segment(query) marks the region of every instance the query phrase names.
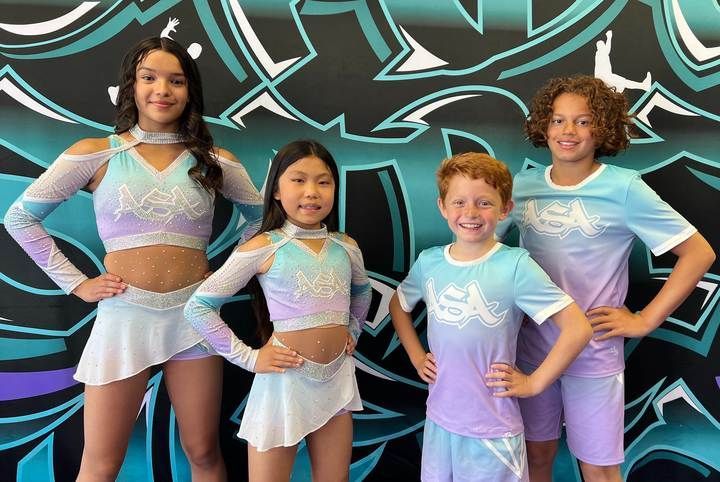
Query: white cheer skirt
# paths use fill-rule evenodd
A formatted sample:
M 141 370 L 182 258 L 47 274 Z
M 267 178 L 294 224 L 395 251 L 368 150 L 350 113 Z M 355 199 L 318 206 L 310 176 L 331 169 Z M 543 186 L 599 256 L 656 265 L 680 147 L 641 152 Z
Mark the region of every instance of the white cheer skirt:
M 343 352 L 336 359 L 326 364 L 321 364 L 305 359 L 303 365 L 297 369 L 288 369 L 283 373 L 272 373 L 256 374 L 248 398 L 238 435 L 259 451 L 263 451 L 282 446 L 288 447 L 296 445 L 307 435 L 321 428 L 334 416 L 343 411 L 359 411 L 363 409 L 355 375 L 354 359 Z M 285 346 L 273 337 L 273 345 Z
M 199 282 L 178 290 L 165 293 L 151 292 L 129 285 L 123 293 L 99 301 L 95 322 L 73 378 L 88 385 L 101 385 L 130 377 L 151 366 L 161 364 L 181 352 L 204 340 L 185 319 L 183 313 L 184 305 L 200 283 Z

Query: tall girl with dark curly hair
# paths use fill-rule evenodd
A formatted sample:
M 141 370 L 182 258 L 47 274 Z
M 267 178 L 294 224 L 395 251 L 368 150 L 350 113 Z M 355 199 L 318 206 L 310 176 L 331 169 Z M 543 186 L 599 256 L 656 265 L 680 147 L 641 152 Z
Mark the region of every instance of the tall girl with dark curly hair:
M 519 400 L 524 423 L 531 482 L 549 481 L 564 419 L 569 449 L 580 462 L 584 480 L 620 482 L 620 465 L 623 461 L 624 405 L 624 337 L 644 337 L 661 324 L 688 296 L 715 259 L 712 248 L 693 226 L 659 197 L 641 178 L 638 172 L 601 162 L 598 157 L 614 155 L 629 146 L 628 128 L 632 125 L 625 97 L 592 76 L 552 78 L 535 96 L 525 127 L 530 141 L 537 147 L 548 147 L 553 163 L 545 169 L 528 169 L 515 175 L 513 194 L 515 205 L 511 220 L 519 227 L 521 244 L 560 287 L 570 295 L 585 312 L 593 327 L 595 337 L 556 382 L 538 396 Z M 669 251 L 679 257 L 673 270 L 662 288 L 646 307 L 634 314 L 624 306 L 628 285 L 628 258 L 637 237 L 657 256 Z M 518 342 L 518 367 L 527 374 L 537 368 L 557 339 L 559 329 L 550 321 L 542 325 L 527 323 L 521 330 Z
M 68 294 L 72 293 L 87 302 L 99 302 L 95 322 L 74 377 L 85 384 L 84 447 L 78 481 L 111 481 L 117 478 L 145 392 L 151 366 L 162 365 L 168 391 L 178 422 L 182 444 L 190 462 L 193 481 L 222 481 L 227 479 L 218 440 L 222 369 L 222 358 L 210 354 L 200 343 L 202 338 L 182 316 L 185 302 L 208 273 L 208 262 L 205 252 L 211 231 L 216 192 L 234 202 L 248 221 L 247 236 L 256 230 L 263 201 L 241 164 L 228 151 L 216 147 L 203 120 L 203 102 L 200 76 L 194 61 L 181 45 L 167 38 L 149 38 L 133 46 L 122 61 L 115 134 L 105 138 L 82 139 L 68 149 L 24 192 L 5 217 L 5 228 L 39 266 Z M 90 280 L 62 254 L 41 223 L 57 206 L 84 187 L 92 192 L 98 232 L 107 252 L 104 261 L 106 272 Z

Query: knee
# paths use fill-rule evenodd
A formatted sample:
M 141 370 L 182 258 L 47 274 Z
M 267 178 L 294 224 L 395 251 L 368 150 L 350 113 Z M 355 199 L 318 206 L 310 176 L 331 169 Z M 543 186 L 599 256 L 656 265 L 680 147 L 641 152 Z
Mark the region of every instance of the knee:
M 190 464 L 195 467 L 203 469 L 209 469 L 218 465 L 222 460 L 221 450 L 216 440 L 208 442 L 197 441 L 183 444 L 184 450 Z
M 104 481 L 111 482 L 115 481 L 118 474 L 122 466 L 123 458 L 113 457 L 83 457 L 79 473 L 77 478 L 77 482 L 91 481 L 96 482 Z
M 552 467 L 556 455 L 557 449 L 556 447 L 545 444 L 540 445 L 531 443 L 527 443 L 527 455 L 529 464 L 535 467 L 541 468 Z
M 621 477 L 619 467 L 618 465 L 608 466 L 601 466 L 593 465 L 581 462 L 581 468 L 584 479 L 589 482 L 621 482 Z

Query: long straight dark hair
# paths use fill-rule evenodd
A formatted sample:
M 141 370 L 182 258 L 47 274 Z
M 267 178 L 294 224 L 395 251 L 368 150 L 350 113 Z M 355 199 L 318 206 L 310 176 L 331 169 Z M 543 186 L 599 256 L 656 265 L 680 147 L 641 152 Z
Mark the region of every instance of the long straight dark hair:
M 194 156 L 198 163 L 187 172 L 189 176 L 209 191 L 219 189 L 222 185 L 222 171 L 213 152 L 213 138 L 203 119 L 204 105 L 200 73 L 194 60 L 180 44 L 169 38 L 152 37 L 140 41 L 127 52 L 121 63 L 119 85 L 116 107 L 115 133 L 119 134 L 127 131 L 138 122 L 138 112 L 135 100 L 135 84 L 137 67 L 151 52 L 159 50 L 170 53 L 178 59 L 187 81 L 188 101 L 179 123 L 179 133 L 187 138 L 185 146 Z
M 329 214 L 322 221 L 327 227 L 328 232 L 337 231 L 339 226 L 338 204 L 339 188 L 339 174 L 336 162 L 328 150 L 318 142 L 313 140 L 297 140 L 286 145 L 279 150 L 272 160 L 265 187 L 263 210 L 263 220 L 257 235 L 282 227 L 288 217 L 282 206 L 281 202 L 273 197 L 278 190 L 280 178 L 290 165 L 303 158 L 310 157 L 317 157 L 325 163 L 333 176 L 335 187 L 333 202 L 333 206 Z M 252 305 L 257 321 L 257 333 L 264 345 L 270 337 L 273 330 L 265 297 L 255 276 L 248 284 L 248 289 L 252 296 Z

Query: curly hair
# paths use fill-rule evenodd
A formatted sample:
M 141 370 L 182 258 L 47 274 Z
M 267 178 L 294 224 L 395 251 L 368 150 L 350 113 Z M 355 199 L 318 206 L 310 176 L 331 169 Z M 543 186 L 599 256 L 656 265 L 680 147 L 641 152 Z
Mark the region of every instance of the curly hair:
M 460 175 L 473 180 L 481 179 L 498 191 L 504 207 L 511 200 L 512 190 L 512 176 L 506 164 L 484 153 L 468 152 L 455 155 L 442 161 L 436 173 L 437 182 L 440 198 L 444 200 L 449 188 L 450 181 L 453 176 Z
M 143 40 L 131 47 L 121 62 L 119 85 L 116 108 L 115 133 L 119 134 L 127 131 L 138 122 L 138 113 L 135 97 L 136 72 L 139 64 L 152 52 L 158 50 L 170 53 L 177 58 L 187 79 L 188 101 L 180 120 L 179 133 L 186 137 L 185 147 L 195 156 L 197 164 L 188 170 L 188 175 L 208 191 L 217 190 L 222 186 L 222 171 L 213 150 L 213 138 L 203 119 L 204 105 L 201 78 L 195 61 L 180 44 L 169 38 L 152 37 Z
M 575 94 L 584 97 L 592 114 L 592 132 L 597 144 L 595 156 L 613 156 L 628 147 L 630 142 L 630 133 L 633 126 L 632 118 L 628 113 L 628 102 L 624 95 L 616 91 L 614 87 L 607 86 L 602 80 L 586 75 L 575 75 L 577 76 L 552 78 L 546 84 L 540 88 L 533 98 L 529 115 L 525 122 L 524 128 L 527 137 L 535 147 L 547 147 L 547 131 L 549 123 L 553 115 L 553 103 L 558 96 L 565 93 Z

